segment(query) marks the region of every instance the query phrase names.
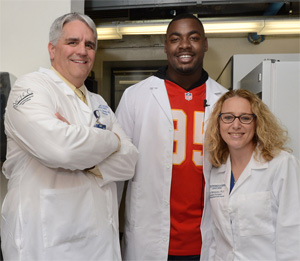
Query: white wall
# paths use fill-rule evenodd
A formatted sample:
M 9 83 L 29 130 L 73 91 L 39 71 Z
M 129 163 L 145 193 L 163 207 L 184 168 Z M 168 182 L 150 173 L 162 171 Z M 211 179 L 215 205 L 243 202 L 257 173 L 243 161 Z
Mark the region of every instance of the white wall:
M 40 66 L 49 67 L 50 65 L 49 57 L 47 47 L 49 29 L 54 19 L 63 14 L 73 11 L 72 5 L 79 10 L 78 11 L 83 12 L 84 0 L 70 1 L 72 0 L 0 0 L 0 71 L 7 71 L 18 77 L 22 74 L 37 70 Z
M 47 46 L 49 29 L 53 21 L 59 16 L 74 11 L 84 13 L 84 0 L 0 0 L 0 71 L 4 72 L 8 72 L 12 74 L 12 80 L 26 73 L 38 70 L 39 67 L 49 67 L 50 63 Z M 6 193 L 7 182 L 4 176 L 0 170 L 0 206 L 2 206 L 2 202 Z M 2 162 L 0 162 L 0 169 L 2 168 Z
M 252 44 L 248 41 L 247 37 L 227 38 L 208 38 L 209 49 L 205 56 L 204 63 L 204 68 L 208 71 L 212 78 L 217 78 L 220 74 L 226 64 L 233 55 L 240 54 L 271 54 L 300 53 L 300 36 L 282 35 L 278 35 L 276 36 L 265 36 L 265 40 L 261 43 L 257 45 Z

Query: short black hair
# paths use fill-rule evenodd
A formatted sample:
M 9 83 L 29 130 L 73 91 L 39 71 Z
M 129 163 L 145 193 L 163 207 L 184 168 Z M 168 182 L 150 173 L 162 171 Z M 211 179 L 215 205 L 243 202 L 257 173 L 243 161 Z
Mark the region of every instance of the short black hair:
M 174 17 L 169 24 L 167 28 L 167 32 L 171 24 L 175 21 L 177 21 L 183 19 L 192 19 L 197 20 L 203 29 L 204 30 L 203 24 L 202 23 L 197 17 L 192 14 L 188 13 L 184 13 L 180 14 Z

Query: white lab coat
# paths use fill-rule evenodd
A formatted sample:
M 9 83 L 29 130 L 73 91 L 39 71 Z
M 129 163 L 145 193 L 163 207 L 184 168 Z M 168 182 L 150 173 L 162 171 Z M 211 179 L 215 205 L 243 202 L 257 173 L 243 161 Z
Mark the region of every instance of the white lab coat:
M 125 222 L 124 235 L 122 241 L 122 256 L 124 260 L 167 260 L 169 244 L 170 222 L 170 193 L 172 173 L 173 142 L 174 132 L 174 126 L 167 92 L 165 87 L 164 80 L 152 76 L 125 90 L 116 113 L 118 120 L 126 133 L 137 147 L 140 152 L 134 178 L 129 181 L 127 190 L 125 206 Z M 226 90 L 225 88 L 209 78 L 206 83 L 207 84 L 206 95 L 208 106 L 205 111 L 206 120 L 214 104 L 217 100 Z
M 300 260 L 300 170 L 299 161 L 289 153 L 283 151 L 269 163 L 262 160 L 257 161 L 253 156 L 234 186 L 232 191 L 229 195 L 231 171 L 230 157 L 220 168 L 212 168 L 210 180 L 207 176 L 205 207 L 201 227 L 203 242 L 201 260 L 260 260 L 265 261 L 270 260 Z
M 52 70 L 40 69 L 39 72 L 32 73 L 18 79 L 11 91 L 8 101 L 5 119 L 5 125 L 8 142 L 8 148 L 7 159 L 3 166 L 3 172 L 8 179 L 8 191 L 2 207 L 1 237 L 4 260 L 121 260 L 118 229 L 118 207 L 115 181 L 125 180 L 132 177 L 137 157 L 137 151 L 120 127 L 113 113 L 101 96 L 87 91 L 88 106 L 77 97 L 71 88 L 64 83 Z M 104 178 L 103 180 L 82 170 L 97 165 Z M 93 127 L 96 119 L 93 113 L 96 109 L 100 112 L 100 121 L 107 126 L 106 130 Z M 57 111 L 69 121 L 70 125 L 59 120 L 54 116 Z M 121 148 L 117 153 L 118 140 L 113 132 L 117 133 L 121 139 Z

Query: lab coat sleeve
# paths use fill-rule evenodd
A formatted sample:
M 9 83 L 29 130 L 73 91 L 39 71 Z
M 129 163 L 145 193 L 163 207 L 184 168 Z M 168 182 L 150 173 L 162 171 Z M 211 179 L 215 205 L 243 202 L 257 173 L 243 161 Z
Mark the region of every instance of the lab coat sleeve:
M 201 261 L 205 261 L 214 260 L 215 248 L 216 243 L 214 237 L 213 238 L 212 226 L 211 209 L 210 202 L 206 203 L 206 209 L 205 216 L 203 216 L 201 225 L 202 245 L 201 253 L 200 258 Z
M 53 87 L 53 83 L 47 78 L 43 77 L 38 74 L 34 74 L 28 76 L 22 77 L 18 80 L 12 89 L 8 100 L 5 118 L 5 126 L 7 136 L 15 141 L 21 149 L 30 154 L 47 167 L 68 169 L 72 170 L 89 168 L 97 164 L 105 159 L 118 149 L 118 140 L 113 132 L 92 127 L 80 125 L 73 122 L 70 118 L 66 117 L 70 125 L 57 119 L 55 115 L 57 111 L 58 95 Z
M 215 250 L 216 246 L 216 242 L 214 238 L 212 229 L 213 229 L 212 219 L 211 212 L 211 208 L 209 200 L 206 204 L 206 211 L 205 215 L 202 220 L 201 226 L 202 240 L 202 246 L 200 258 L 201 261 L 205 261 L 214 260 Z
M 135 121 L 134 123 L 134 118 L 135 112 L 133 106 L 135 102 L 133 100 L 129 100 L 129 93 L 131 90 L 130 88 L 125 90 L 116 111 L 116 116 L 120 124 L 128 137 L 132 140 L 133 140 L 134 127 Z M 133 98 L 131 99 L 134 99 L 134 96 L 130 96 Z
M 128 101 L 128 92 L 130 91 L 130 87 L 129 89 L 126 89 L 121 98 L 120 102 L 116 111 L 116 116 L 119 122 L 126 134 L 133 143 L 134 122 L 133 117 L 134 119 L 134 111 L 131 111 L 132 108 L 131 108 L 134 103 L 132 100 L 130 104 Z M 117 187 L 118 201 L 119 205 L 120 205 L 122 198 L 123 193 L 125 184 L 124 182 L 117 182 Z
M 299 175 L 300 169 L 299 161 L 292 155 L 288 154 L 285 158 L 279 158 L 278 164 L 274 170 L 276 173 L 273 185 L 273 192 L 278 205 L 278 212 L 276 228 L 276 260 L 300 260 L 300 179 Z
M 210 186 L 209 177 L 206 178 L 205 193 L 205 198 L 204 209 L 201 224 L 202 246 L 200 258 L 201 261 L 205 261 L 214 260 L 215 251 L 216 243 L 213 234 L 213 228 L 212 213 L 210 201 Z
M 125 133 L 118 122 L 112 111 L 111 114 L 113 124 L 112 127 L 112 131 L 120 137 L 121 143 L 120 149 L 116 152 L 111 155 L 99 164 L 98 167 L 104 178 L 100 181 L 103 185 L 108 183 L 112 181 L 124 181 L 132 178 L 134 174 L 135 166 L 138 156 L 138 152 L 135 146 L 131 142 L 129 138 Z

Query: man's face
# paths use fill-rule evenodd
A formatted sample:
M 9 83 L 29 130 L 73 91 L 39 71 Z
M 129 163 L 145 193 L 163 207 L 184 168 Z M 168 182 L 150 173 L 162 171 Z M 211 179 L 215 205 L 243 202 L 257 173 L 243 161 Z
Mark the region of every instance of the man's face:
M 175 21 L 170 25 L 166 36 L 165 47 L 164 49 L 168 59 L 168 69 L 174 74 L 179 74 L 190 75 L 194 73 L 197 73 L 202 70 L 203 64 L 204 53 L 208 50 L 207 40 L 204 34 L 204 30 L 200 23 L 194 19 L 188 18 Z
M 86 24 L 78 20 L 75 20 L 64 25 L 63 32 L 61 37 L 55 46 L 51 43 L 49 43 L 48 48 L 51 60 L 52 66 L 65 78 L 70 82 L 77 87 L 81 87 L 91 70 L 92 69 L 95 57 L 95 48 L 96 44 L 93 32 Z

